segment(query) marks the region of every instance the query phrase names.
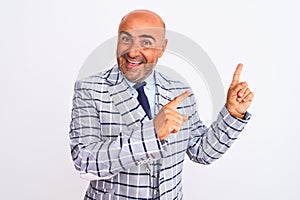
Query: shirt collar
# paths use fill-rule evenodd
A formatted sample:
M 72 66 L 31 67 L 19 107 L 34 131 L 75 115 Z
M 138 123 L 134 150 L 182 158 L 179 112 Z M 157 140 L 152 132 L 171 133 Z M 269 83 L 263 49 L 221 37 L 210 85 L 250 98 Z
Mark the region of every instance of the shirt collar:
M 146 82 L 146 86 L 145 86 L 148 90 L 148 88 L 153 86 L 154 84 L 155 86 L 154 74 L 154 70 L 144 81 Z M 133 87 L 136 83 L 130 81 L 124 76 L 125 79 L 128 84 L 132 90 L 135 90 Z

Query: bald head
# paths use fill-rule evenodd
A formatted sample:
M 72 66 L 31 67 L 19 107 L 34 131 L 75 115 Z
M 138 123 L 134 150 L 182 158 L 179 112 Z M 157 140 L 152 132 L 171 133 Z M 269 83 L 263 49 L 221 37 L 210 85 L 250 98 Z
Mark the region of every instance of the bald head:
M 136 29 L 149 28 L 158 28 L 163 30 L 164 33 L 165 31 L 165 25 L 161 17 L 157 14 L 151 11 L 147 10 L 135 10 L 133 11 L 132 11 L 123 17 L 120 23 L 119 28 L 119 34 L 121 31 L 128 30 Z
M 160 16 L 153 12 L 148 10 L 134 10 L 129 13 L 123 17 L 120 23 L 118 33 L 117 58 L 118 63 L 119 67 L 126 79 L 132 82 L 137 83 L 142 81 L 146 79 L 152 72 L 158 60 L 163 54 L 166 48 L 167 44 L 167 39 L 165 39 L 165 28 L 164 23 Z

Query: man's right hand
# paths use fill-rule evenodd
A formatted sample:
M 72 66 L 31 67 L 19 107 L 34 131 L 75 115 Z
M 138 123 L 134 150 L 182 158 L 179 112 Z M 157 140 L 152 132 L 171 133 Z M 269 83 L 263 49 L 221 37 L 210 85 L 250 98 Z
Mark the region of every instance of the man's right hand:
M 176 109 L 182 101 L 186 99 L 191 93 L 189 90 L 185 92 L 176 97 L 162 108 L 159 112 L 154 119 L 154 126 L 160 140 L 164 140 L 168 135 L 172 133 L 176 133 L 180 130 L 183 123 L 189 119 L 186 115 L 178 113 Z

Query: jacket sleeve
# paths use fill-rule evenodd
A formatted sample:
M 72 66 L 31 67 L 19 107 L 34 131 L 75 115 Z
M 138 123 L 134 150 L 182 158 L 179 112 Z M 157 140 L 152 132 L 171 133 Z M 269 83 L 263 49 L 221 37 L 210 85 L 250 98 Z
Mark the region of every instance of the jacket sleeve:
M 90 93 L 90 89 L 82 86 L 81 82 L 76 82 L 73 100 L 73 104 L 69 135 L 70 137 L 71 154 L 75 167 L 80 173 L 82 177 L 91 180 L 109 179 L 118 173 L 131 167 L 154 160 L 162 158 L 164 154 L 164 147 L 160 142 L 154 128 L 153 121 L 142 122 L 137 126 L 131 130 L 118 133 L 116 137 L 108 139 L 107 137 L 102 137 L 103 134 L 101 130 L 99 112 L 96 107 L 95 101 Z
M 187 150 L 187 154 L 192 161 L 203 164 L 209 164 L 222 156 L 230 147 L 244 128 L 251 116 L 248 112 L 245 115 L 245 119 L 239 119 L 231 115 L 228 111 L 225 106 L 222 108 L 217 117 L 217 120 L 213 122 L 209 128 L 204 125 L 200 119 L 197 111 L 197 107 L 193 95 L 192 98 L 192 114 L 189 118 L 191 129 L 191 137 L 189 142 L 189 146 Z

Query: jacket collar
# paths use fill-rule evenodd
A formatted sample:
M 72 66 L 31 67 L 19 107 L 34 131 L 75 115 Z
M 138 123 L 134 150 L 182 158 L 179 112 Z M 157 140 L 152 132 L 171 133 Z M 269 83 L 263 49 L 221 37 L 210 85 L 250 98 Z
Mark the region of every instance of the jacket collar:
M 107 81 L 111 86 L 107 88 L 110 95 L 114 104 L 117 108 L 121 115 L 123 120 L 126 124 L 128 128 L 132 128 L 136 126 L 139 126 L 140 122 L 149 120 L 141 106 L 139 104 L 138 100 L 134 97 L 133 97 L 131 92 L 130 87 L 124 77 L 122 72 L 119 69 L 117 65 L 111 69 L 107 71 L 104 75 Z M 171 88 L 171 84 L 169 80 L 165 76 L 158 72 L 154 71 L 154 76 L 156 88 L 156 94 L 155 111 L 154 115 L 156 115 L 160 109 L 172 99 L 175 98 Z

